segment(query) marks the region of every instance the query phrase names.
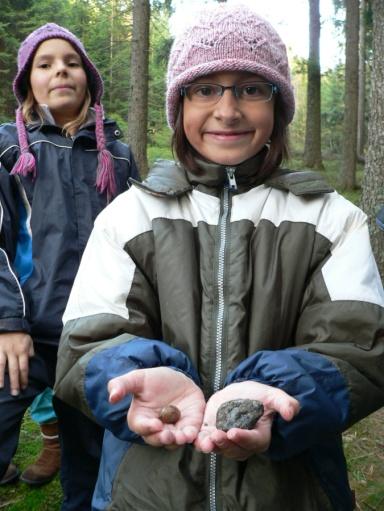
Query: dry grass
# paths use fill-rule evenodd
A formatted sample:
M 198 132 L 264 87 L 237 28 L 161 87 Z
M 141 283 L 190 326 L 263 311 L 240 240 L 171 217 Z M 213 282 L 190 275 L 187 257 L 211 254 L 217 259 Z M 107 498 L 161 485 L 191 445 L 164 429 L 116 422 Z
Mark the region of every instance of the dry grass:
M 357 505 L 357 510 L 362 511 L 384 511 L 384 407 L 357 424 L 344 434 L 344 444 L 348 465 L 351 487 L 356 491 Z

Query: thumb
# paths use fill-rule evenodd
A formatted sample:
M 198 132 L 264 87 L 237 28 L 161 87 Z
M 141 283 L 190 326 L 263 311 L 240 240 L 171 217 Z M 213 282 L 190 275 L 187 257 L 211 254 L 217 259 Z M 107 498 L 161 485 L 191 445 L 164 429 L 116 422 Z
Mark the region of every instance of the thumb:
M 279 413 L 284 420 L 290 421 L 298 414 L 300 409 L 300 405 L 298 401 L 294 398 L 290 396 L 280 389 L 276 389 L 276 391 L 273 396 L 269 399 L 268 407 Z
M 117 377 L 113 379 L 108 382 L 109 402 L 111 403 L 115 403 L 119 401 L 123 398 L 130 393 L 135 394 L 139 394 L 143 389 L 144 380 L 145 376 L 145 368 L 140 370 L 134 370 L 130 372 L 123 375 Z

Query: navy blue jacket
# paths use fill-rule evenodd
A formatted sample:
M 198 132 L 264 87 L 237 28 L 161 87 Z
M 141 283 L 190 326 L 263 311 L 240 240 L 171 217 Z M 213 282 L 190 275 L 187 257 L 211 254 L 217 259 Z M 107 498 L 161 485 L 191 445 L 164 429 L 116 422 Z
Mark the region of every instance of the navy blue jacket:
M 107 204 L 106 195 L 98 192 L 95 186 L 97 162 L 97 155 L 94 125 L 89 125 L 79 130 L 75 136 L 70 138 L 62 135 L 61 129 L 53 125 L 33 125 L 28 127 L 28 141 L 37 163 L 37 178 L 8 175 L 20 154 L 15 123 L 0 125 L 0 333 L 22 331 L 30 333 L 35 342 L 57 345 L 62 328 L 62 317 L 79 264 L 96 216 Z M 106 120 L 104 124 L 108 150 L 113 156 L 117 193 L 127 190 L 129 177 L 137 178 L 138 174 L 132 154 L 128 146 L 120 141 L 121 133 L 115 122 Z

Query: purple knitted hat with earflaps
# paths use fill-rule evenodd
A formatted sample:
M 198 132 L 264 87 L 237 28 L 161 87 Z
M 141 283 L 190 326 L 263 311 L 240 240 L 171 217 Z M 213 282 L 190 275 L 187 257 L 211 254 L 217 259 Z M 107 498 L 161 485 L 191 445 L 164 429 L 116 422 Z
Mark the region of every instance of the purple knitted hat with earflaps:
M 21 154 L 10 174 L 26 175 L 30 173 L 36 178 L 36 163 L 34 155 L 30 152 L 26 130 L 22 113 L 22 103 L 26 98 L 28 90 L 29 71 L 36 50 L 43 41 L 55 38 L 63 39 L 69 42 L 81 57 L 87 77 L 92 102 L 96 115 L 96 125 L 95 130 L 98 153 L 98 162 L 96 182 L 96 187 L 100 193 L 106 192 L 108 200 L 116 194 L 116 187 L 112 156 L 106 148 L 106 143 L 103 126 L 104 113 L 101 101 L 103 93 L 103 81 L 97 69 L 89 58 L 81 41 L 68 30 L 54 23 L 49 23 L 40 27 L 27 36 L 19 48 L 17 61 L 18 69 L 13 85 L 13 90 L 19 104 L 16 114 L 16 122 Z
M 286 125 L 291 122 L 294 114 L 295 102 L 285 45 L 276 31 L 269 23 L 244 5 L 228 6 L 223 3 L 209 10 L 205 9 L 197 14 L 193 22 L 175 40 L 171 49 L 168 67 L 166 104 L 168 124 L 174 130 L 180 102 L 180 87 L 193 81 L 198 77 L 218 72 L 235 71 L 248 71 L 259 75 L 277 86 L 282 99 Z

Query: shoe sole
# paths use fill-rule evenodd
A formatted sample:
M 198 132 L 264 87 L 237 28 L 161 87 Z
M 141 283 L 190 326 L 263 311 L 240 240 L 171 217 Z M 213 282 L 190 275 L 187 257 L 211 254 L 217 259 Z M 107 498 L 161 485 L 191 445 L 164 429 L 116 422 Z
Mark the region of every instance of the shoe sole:
M 54 477 L 50 477 L 46 479 L 37 481 L 27 479 L 21 475 L 20 478 L 21 481 L 30 486 L 41 486 L 46 484 L 53 480 Z

